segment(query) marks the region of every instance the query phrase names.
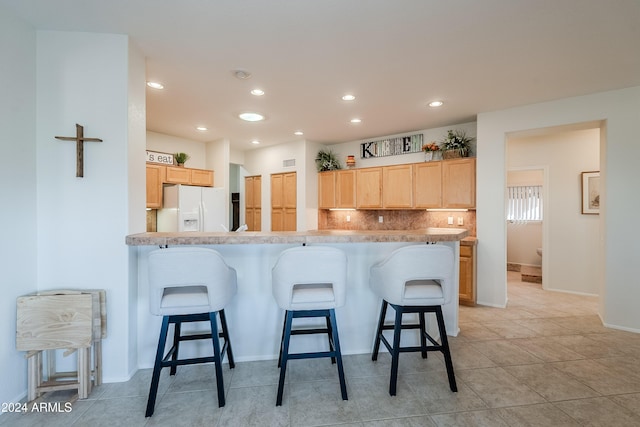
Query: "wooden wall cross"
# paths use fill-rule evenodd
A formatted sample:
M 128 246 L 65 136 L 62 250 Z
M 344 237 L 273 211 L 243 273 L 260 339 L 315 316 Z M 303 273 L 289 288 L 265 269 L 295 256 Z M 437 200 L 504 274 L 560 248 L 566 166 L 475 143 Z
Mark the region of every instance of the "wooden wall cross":
M 85 138 L 83 132 L 83 126 L 76 124 L 76 137 L 67 137 L 55 136 L 56 139 L 68 141 L 76 141 L 77 162 L 76 165 L 76 177 L 83 177 L 83 143 L 86 141 L 98 142 L 102 142 L 102 139 L 96 138 Z

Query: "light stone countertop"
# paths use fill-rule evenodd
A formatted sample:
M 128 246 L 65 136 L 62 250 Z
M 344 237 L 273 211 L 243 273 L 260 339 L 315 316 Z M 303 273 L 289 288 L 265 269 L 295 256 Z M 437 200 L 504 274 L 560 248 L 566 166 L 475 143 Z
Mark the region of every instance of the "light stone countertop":
M 416 230 L 318 230 L 288 232 L 151 232 L 128 235 L 125 243 L 130 246 L 171 245 L 205 245 L 228 244 L 293 244 L 316 243 L 358 243 L 381 242 L 443 242 L 460 241 L 469 235 L 469 231 L 465 229 L 443 228 L 428 228 Z

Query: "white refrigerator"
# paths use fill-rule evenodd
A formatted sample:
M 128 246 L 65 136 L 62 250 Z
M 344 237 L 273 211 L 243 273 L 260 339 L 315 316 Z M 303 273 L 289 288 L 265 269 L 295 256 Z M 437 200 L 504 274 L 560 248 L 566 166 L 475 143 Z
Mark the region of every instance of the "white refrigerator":
M 228 227 L 228 216 L 226 212 L 225 193 L 223 188 L 177 185 L 166 185 L 163 190 L 163 207 L 157 211 L 157 232 L 208 231 L 226 231 Z

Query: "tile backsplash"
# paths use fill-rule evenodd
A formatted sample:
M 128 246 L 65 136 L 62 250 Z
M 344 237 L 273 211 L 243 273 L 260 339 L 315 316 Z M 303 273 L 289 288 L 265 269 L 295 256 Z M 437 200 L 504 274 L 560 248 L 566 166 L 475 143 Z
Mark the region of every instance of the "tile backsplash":
M 476 214 L 475 210 L 463 212 L 447 211 L 432 212 L 424 210 L 365 210 L 345 211 L 337 210 L 333 211 L 327 210 L 318 210 L 318 229 L 323 230 L 412 230 L 430 227 L 447 228 L 461 228 L 468 229 L 471 236 L 476 236 Z M 455 225 L 448 225 L 448 219 L 452 215 Z M 458 218 L 462 218 L 463 226 L 458 225 Z M 383 218 L 383 223 L 379 222 L 379 217 Z

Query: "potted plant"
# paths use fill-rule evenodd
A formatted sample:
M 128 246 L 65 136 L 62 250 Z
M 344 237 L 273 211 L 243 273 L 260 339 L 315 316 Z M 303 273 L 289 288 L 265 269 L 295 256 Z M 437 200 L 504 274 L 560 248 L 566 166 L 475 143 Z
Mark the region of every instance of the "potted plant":
M 174 157 L 178 166 L 182 167 L 184 164 L 190 157 L 187 153 L 181 152 L 174 154 Z
M 422 151 L 426 152 L 425 153 L 425 161 L 429 161 L 434 160 L 435 154 L 439 152 L 441 148 L 440 147 L 435 141 L 431 141 L 430 143 L 427 143 L 422 146 Z
M 467 136 L 465 131 L 459 130 L 448 130 L 447 135 L 442 142 L 443 157 L 444 159 L 460 157 L 467 157 L 469 153 L 470 143 L 476 138 Z
M 317 155 L 315 160 L 318 172 L 334 170 L 343 169 L 335 153 L 328 149 L 324 149 L 319 151 Z

